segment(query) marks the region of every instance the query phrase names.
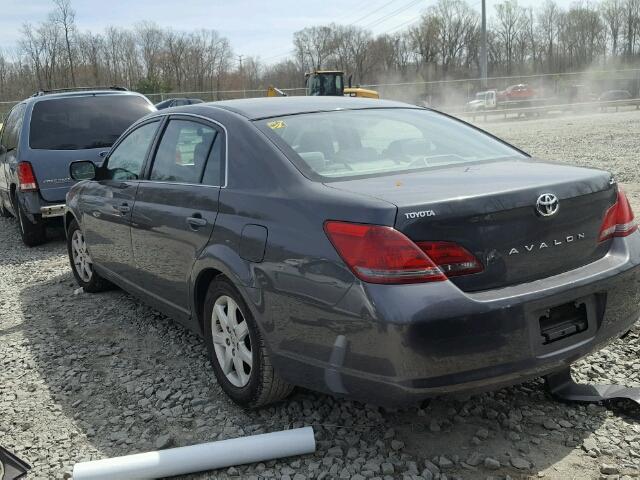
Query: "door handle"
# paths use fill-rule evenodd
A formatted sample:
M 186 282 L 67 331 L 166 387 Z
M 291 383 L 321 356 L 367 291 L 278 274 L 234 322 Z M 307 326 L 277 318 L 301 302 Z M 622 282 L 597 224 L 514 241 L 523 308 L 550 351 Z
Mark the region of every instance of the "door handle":
M 202 218 L 201 214 L 197 213 L 192 216 L 186 218 L 186 221 L 188 225 L 192 230 L 196 230 L 207 225 L 207 220 L 203 218 Z
M 131 209 L 130 208 L 127 203 L 123 203 L 117 207 L 117 209 L 120 213 L 125 214 L 129 213 Z

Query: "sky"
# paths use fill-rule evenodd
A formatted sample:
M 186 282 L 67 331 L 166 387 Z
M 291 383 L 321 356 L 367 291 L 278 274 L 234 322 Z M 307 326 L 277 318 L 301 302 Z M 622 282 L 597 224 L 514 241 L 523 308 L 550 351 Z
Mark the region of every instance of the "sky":
M 72 0 L 72 5 L 76 12 L 76 23 L 80 31 L 102 32 L 107 26 L 130 27 L 141 21 L 152 21 L 163 27 L 169 27 L 176 30 L 214 29 L 229 39 L 236 55 L 258 56 L 268 64 L 284 59 L 291 50 L 293 33 L 308 26 L 334 23 L 351 24 L 370 29 L 375 34 L 397 31 L 412 24 L 428 6 L 434 4 L 438 0 L 280 0 L 276 2 L 260 0 Z M 27 22 L 35 24 L 46 19 L 53 6 L 52 0 L 0 0 L 0 50 L 10 50 L 16 47 L 22 25 Z M 486 0 L 489 15 L 500 0 Z M 519 5 L 534 6 L 541 0 L 519 0 Z M 482 0 L 467 0 L 468 4 L 479 10 Z M 558 4 L 566 8 L 573 0 L 557 0 Z

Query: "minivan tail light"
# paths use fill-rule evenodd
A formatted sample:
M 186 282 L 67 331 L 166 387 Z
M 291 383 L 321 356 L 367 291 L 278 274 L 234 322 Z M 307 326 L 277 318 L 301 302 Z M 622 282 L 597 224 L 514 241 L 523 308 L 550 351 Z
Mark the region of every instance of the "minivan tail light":
M 385 226 L 351 223 L 336 221 L 327 221 L 324 225 L 325 232 L 338 253 L 356 276 L 365 282 L 383 284 L 399 284 L 444 281 L 446 277 L 433 261 L 414 243 L 400 232 L 390 227 Z
M 448 277 L 477 273 L 481 272 L 484 268 L 482 264 L 473 254 L 463 247 L 453 242 L 439 241 L 433 241 L 429 242 L 418 242 L 417 244 L 427 255 L 443 272 Z
M 599 233 L 599 243 L 614 237 L 623 237 L 629 235 L 637 230 L 638 226 L 634 218 L 634 215 L 629 202 L 623 191 L 619 189 L 616 203 L 609 208 L 606 213 Z
M 31 163 L 26 161 L 22 161 L 17 164 L 17 174 L 19 183 L 19 187 L 21 191 L 25 192 L 32 191 L 37 191 L 38 187 Z

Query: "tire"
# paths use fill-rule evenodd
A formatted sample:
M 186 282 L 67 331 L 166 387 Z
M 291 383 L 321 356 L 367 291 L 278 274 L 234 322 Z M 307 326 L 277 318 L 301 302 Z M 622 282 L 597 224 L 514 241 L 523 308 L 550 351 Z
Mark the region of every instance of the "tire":
M 204 335 L 210 361 L 219 384 L 227 395 L 240 406 L 248 408 L 257 408 L 286 398 L 292 391 L 294 387 L 282 380 L 274 369 L 262 335 L 248 307 L 232 283 L 224 277 L 218 276 L 209 287 L 204 306 Z M 231 308 L 236 312 L 235 320 L 226 316 Z M 224 332 L 223 325 L 230 326 L 229 331 Z M 251 364 L 247 363 L 247 352 L 249 352 Z M 241 364 L 243 372 L 238 375 L 238 368 Z M 233 328 L 227 322 L 234 322 L 237 327 Z M 216 339 L 214 342 L 214 329 L 216 333 Z
M 18 222 L 19 230 L 24 244 L 29 247 L 32 247 L 40 245 L 46 242 L 46 226 L 40 215 L 34 215 L 35 223 L 32 223 L 26 215 L 16 195 L 14 198 L 14 208 Z
M 93 263 L 89 254 L 86 248 L 86 244 L 84 240 L 84 235 L 77 222 L 74 219 L 70 224 L 67 231 L 67 248 L 72 271 L 78 285 L 82 287 L 84 291 L 91 293 L 97 293 L 109 289 L 111 286 L 110 282 L 102 278 L 93 268 Z

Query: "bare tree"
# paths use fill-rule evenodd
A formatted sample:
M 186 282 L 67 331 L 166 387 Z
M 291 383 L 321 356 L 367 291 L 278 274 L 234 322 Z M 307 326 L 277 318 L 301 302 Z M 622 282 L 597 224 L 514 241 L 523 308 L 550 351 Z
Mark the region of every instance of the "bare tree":
M 555 58 L 554 58 L 558 34 L 560 11 L 555 1 L 553 0 L 546 0 L 546 1 L 542 9 L 538 15 L 538 24 L 542 41 L 545 46 L 545 50 L 547 65 L 548 72 L 554 71 L 556 67 Z
M 504 49 L 506 64 L 506 70 L 508 74 L 512 73 L 515 45 L 520 34 L 523 28 L 524 20 L 523 12 L 516 0 L 508 0 L 495 6 L 496 12 L 496 32 L 502 43 Z
M 164 33 L 155 23 L 143 22 L 136 26 L 136 35 L 140 48 L 141 56 L 146 73 L 146 80 L 155 85 L 159 84 L 160 73 L 159 69 L 162 58 L 162 46 L 164 42 Z
M 311 70 L 316 69 L 321 69 L 329 58 L 333 53 L 335 49 L 333 32 L 331 26 L 321 26 L 317 27 L 309 27 L 294 33 L 293 41 L 296 55 L 300 60 L 302 64 L 302 68 Z
M 353 26 L 341 26 L 331 25 L 332 37 L 331 44 L 334 48 L 334 52 L 331 56 L 335 67 L 354 75 L 357 82 L 361 82 L 367 75 L 372 67 L 371 43 L 372 39 L 371 32 L 361 28 Z
M 420 70 L 425 74 L 426 78 L 430 78 L 431 69 L 436 67 L 438 59 L 439 50 L 438 45 L 442 24 L 433 10 L 431 10 L 422 15 L 421 19 L 418 25 L 409 29 L 409 36 L 411 40 L 411 45 L 418 57 L 420 62 Z
M 476 28 L 478 19 L 475 11 L 471 9 L 467 3 L 461 0 L 439 0 L 437 4 L 432 8 L 432 14 L 436 17 L 439 24 L 438 33 L 438 43 L 443 73 L 445 77 L 450 69 L 457 66 L 465 50 L 466 46 L 465 42 L 469 37 L 469 32 Z
M 51 20 L 54 24 L 59 25 L 62 30 L 64 37 L 67 56 L 72 85 L 76 87 L 76 82 L 75 75 L 71 36 L 75 33 L 75 12 L 71 6 L 70 0 L 53 0 L 55 8 L 51 15 Z
M 184 69 L 183 62 L 187 52 L 188 46 L 188 40 L 185 33 L 170 31 L 165 35 L 166 48 L 175 80 L 175 84 L 178 89 L 182 88 L 183 84 L 183 71 Z
M 241 71 L 234 66 L 232 45 L 215 30 L 175 31 L 147 22 L 140 23 L 133 29 L 109 27 L 102 32 L 79 32 L 70 0 L 53 0 L 54 9 L 43 22 L 24 25 L 17 48 L 0 53 L 0 98 L 12 100 L 38 89 L 76 85 L 119 84 L 148 93 L 172 91 L 212 91 L 210 98 L 221 98 L 220 90 L 262 89 L 271 84 L 280 87 L 302 87 L 304 71 L 335 67 L 355 76 L 356 83 L 364 84 L 399 79 L 406 81 L 477 77 L 479 70 L 479 38 L 477 2 L 473 0 L 439 0 L 423 11 L 419 21 L 404 29 L 377 36 L 358 26 L 332 24 L 307 27 L 293 34 L 294 54 L 273 65 L 265 64 L 247 51 Z M 555 0 L 548 0 L 525 9 L 519 6 L 516 0 L 500 0 L 490 20 L 488 34 L 489 70 L 497 75 L 573 71 L 593 65 L 624 60 L 627 65 L 640 64 L 640 0 L 577 0 L 568 8 L 560 8 Z
M 636 43 L 640 34 L 640 0 L 625 0 L 624 7 L 625 40 L 626 42 L 626 54 L 629 59 L 634 56 Z
M 618 43 L 620 38 L 621 30 L 624 20 L 624 9 L 623 0 L 605 0 L 600 7 L 601 14 L 608 30 L 608 34 L 611 41 L 611 55 L 616 56 L 618 52 Z

